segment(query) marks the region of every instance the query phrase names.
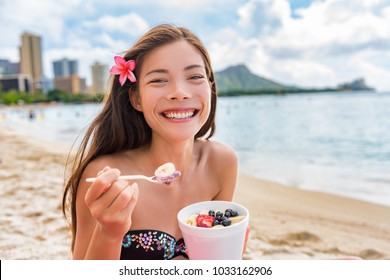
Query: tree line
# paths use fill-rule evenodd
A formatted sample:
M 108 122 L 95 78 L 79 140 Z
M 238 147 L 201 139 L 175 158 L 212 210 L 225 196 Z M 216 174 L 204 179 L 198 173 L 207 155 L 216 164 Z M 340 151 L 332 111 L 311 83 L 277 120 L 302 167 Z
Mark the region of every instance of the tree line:
M 93 102 L 95 103 L 103 101 L 104 97 L 104 94 L 91 95 L 81 94 L 70 94 L 64 91 L 56 89 L 52 89 L 45 94 L 41 92 L 36 92 L 33 94 L 24 92 L 20 92 L 16 90 L 11 90 L 6 92 L 0 91 L 0 104 L 7 105 L 25 104 L 48 103 L 54 102 L 65 103 L 86 103 Z

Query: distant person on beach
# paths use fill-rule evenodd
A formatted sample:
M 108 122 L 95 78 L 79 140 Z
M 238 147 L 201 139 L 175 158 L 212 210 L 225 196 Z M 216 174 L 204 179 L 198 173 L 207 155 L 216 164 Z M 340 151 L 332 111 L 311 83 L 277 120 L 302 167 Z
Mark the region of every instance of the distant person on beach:
M 36 115 L 34 111 L 35 110 L 30 109 L 28 112 L 28 118 L 31 120 L 35 119 Z
M 72 233 L 72 250 L 74 259 L 182 259 L 188 258 L 176 217 L 179 210 L 187 205 L 204 200 L 232 200 L 237 178 L 237 155 L 231 148 L 221 143 L 209 140 L 214 135 L 217 98 L 217 88 L 208 52 L 198 38 L 187 29 L 164 24 L 153 28 L 145 34 L 122 56 L 114 57 L 116 65 L 110 71 L 114 76 L 110 92 L 101 111 L 89 127 L 74 159 L 71 173 L 65 184 L 63 200 L 63 213 L 70 218 Z M 117 179 L 119 175 L 138 174 L 153 175 L 157 167 L 172 162 L 182 175 L 168 185 L 140 181 L 136 183 Z M 88 177 L 98 177 L 94 183 L 85 182 Z

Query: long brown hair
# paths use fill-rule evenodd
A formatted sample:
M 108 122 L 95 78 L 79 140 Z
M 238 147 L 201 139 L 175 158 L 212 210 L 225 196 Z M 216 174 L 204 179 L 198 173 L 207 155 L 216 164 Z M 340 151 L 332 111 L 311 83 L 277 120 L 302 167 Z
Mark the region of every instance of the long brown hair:
M 93 160 L 102 155 L 111 154 L 130 149 L 138 148 L 151 142 L 152 132 L 145 119 L 143 113 L 136 110 L 131 104 L 129 96 L 130 92 L 137 91 L 137 83 L 131 83 L 128 79 L 123 86 L 120 85 L 118 74 L 113 79 L 110 92 L 106 99 L 104 106 L 101 112 L 97 115 L 88 128 L 74 157 L 71 161 L 68 158 L 68 163 L 71 167 L 71 173 L 69 177 L 65 182 L 62 204 L 62 210 L 65 218 L 68 218 L 70 212 L 70 220 L 72 235 L 72 252 L 74 248 L 77 221 L 76 220 L 76 196 L 78 187 L 82 174 L 89 163 Z M 205 64 L 207 76 L 211 86 L 211 108 L 209 116 L 206 122 L 195 136 L 195 140 L 201 137 L 208 139 L 214 134 L 215 128 L 215 119 L 217 99 L 217 89 L 215 79 L 210 60 L 207 50 L 197 36 L 187 29 L 166 24 L 155 27 L 142 36 L 124 56 L 125 60 L 135 60 L 137 65 L 135 75 L 139 74 L 139 70 L 144 56 L 156 48 L 179 40 L 185 40 L 199 50 L 203 58 Z

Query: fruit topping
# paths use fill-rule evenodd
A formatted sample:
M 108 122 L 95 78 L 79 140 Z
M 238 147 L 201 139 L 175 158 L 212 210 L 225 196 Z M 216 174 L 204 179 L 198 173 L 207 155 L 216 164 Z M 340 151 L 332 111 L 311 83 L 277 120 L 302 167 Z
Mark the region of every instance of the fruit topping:
M 196 221 L 196 226 L 201 227 L 211 228 L 213 223 L 214 218 L 213 217 L 208 215 L 201 214 L 197 216 Z
M 209 228 L 216 227 L 224 227 L 232 225 L 242 221 L 245 217 L 240 215 L 235 211 L 231 209 L 226 209 L 225 211 L 219 210 L 203 210 L 196 214 L 191 215 L 187 220 L 186 223 L 193 226 Z

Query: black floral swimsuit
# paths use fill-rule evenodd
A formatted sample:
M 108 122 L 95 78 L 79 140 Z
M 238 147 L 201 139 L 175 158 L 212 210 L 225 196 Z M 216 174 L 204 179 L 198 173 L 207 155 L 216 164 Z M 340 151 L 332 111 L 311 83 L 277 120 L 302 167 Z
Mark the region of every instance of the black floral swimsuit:
M 188 257 L 185 252 L 186 248 L 183 237 L 176 241 L 172 235 L 158 230 L 130 230 L 124 237 L 122 243 L 121 260 L 169 260 L 181 255 L 188 259 Z

